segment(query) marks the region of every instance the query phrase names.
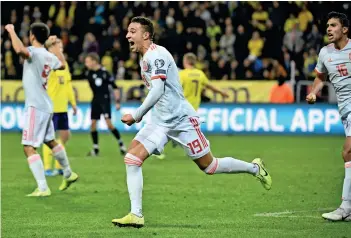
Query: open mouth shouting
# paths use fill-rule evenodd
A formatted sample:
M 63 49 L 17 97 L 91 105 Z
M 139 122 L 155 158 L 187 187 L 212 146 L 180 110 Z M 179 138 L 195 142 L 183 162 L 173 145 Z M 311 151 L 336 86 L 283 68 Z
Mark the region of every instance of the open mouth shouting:
M 135 44 L 134 41 L 129 41 L 129 44 L 130 48 L 133 48 L 134 44 Z
M 333 38 L 333 34 L 331 33 L 327 33 L 328 39 L 332 39 Z

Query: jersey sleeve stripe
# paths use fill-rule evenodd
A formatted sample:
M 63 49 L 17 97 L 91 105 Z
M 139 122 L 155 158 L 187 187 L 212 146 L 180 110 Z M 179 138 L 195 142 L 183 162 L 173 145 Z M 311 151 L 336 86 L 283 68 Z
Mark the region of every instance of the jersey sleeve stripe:
M 324 74 L 325 73 L 319 72 L 317 68 L 314 69 L 314 70 L 318 76 L 323 76 Z
M 167 78 L 166 75 L 154 75 L 156 76 L 152 76 L 151 79 L 152 80 L 157 79 L 161 79 L 165 80 Z

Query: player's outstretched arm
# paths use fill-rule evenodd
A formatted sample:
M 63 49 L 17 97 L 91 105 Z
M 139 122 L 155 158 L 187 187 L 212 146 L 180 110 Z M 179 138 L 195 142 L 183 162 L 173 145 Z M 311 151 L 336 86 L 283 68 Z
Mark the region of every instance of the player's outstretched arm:
M 7 24 L 5 27 L 5 28 L 8 32 L 10 36 L 12 43 L 12 45 L 16 53 L 20 55 L 25 58 L 29 58 L 30 57 L 30 53 L 28 49 L 24 46 L 22 42 L 18 37 L 14 29 L 14 25 L 10 24 Z
M 165 89 L 165 82 L 161 79 L 154 79 L 152 85 L 152 87 L 144 101 L 140 107 L 132 113 L 132 116 L 136 122 L 140 122 L 144 115 L 156 104 L 163 94 Z
M 116 105 L 116 110 L 119 110 L 120 108 L 120 90 L 117 86 L 115 82 L 115 79 L 108 73 L 110 80 L 109 79 L 109 84 L 112 88 L 113 89 L 114 97 Z
M 119 110 L 120 108 L 120 100 L 121 102 L 120 97 L 120 91 L 118 87 L 117 87 L 113 89 L 116 106 L 116 109 Z
M 71 105 L 73 109 L 73 115 L 76 115 L 77 111 L 76 101 L 76 97 L 74 91 L 72 83 L 71 74 L 70 75 L 69 70 L 66 71 L 68 71 L 67 78 L 68 76 L 67 82 L 67 86 L 68 98 Z
M 316 96 L 322 89 L 324 85 L 324 75 L 317 72 L 317 75 L 315 79 L 314 80 L 310 94 L 307 95 L 306 100 L 309 104 L 314 104 L 316 100 Z
M 206 89 L 208 89 L 216 93 L 217 93 L 221 94 L 224 98 L 230 97 L 229 96 L 226 92 L 222 90 L 217 88 L 218 87 L 212 86 L 214 85 L 207 84 L 206 87 Z

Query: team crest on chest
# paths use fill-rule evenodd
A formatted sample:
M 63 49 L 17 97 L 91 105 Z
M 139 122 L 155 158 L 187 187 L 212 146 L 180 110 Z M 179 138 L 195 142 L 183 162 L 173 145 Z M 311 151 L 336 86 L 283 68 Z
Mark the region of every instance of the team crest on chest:
M 143 61 L 142 65 L 143 67 L 143 71 L 146 72 L 150 72 L 150 67 L 148 63 L 146 62 L 148 61 Z

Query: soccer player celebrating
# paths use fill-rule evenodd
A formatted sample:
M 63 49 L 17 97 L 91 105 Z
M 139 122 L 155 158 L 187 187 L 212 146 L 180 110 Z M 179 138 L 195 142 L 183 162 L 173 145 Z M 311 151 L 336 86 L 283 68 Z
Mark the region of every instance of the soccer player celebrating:
M 329 79 L 334 87 L 337 98 L 339 111 L 344 128 L 346 136 L 342 154 L 345 168 L 345 175 L 342 194 L 342 202 L 339 208 L 331 212 L 322 214 L 323 218 L 334 221 L 351 221 L 351 74 L 351 41 L 347 37 L 349 30 L 349 21 L 344 13 L 331 12 L 328 14 L 327 31 L 328 39 L 331 44 L 323 47 L 320 51 L 317 63 L 315 70 L 317 75 L 314 81 L 311 93 L 306 98 L 307 102 L 311 104 L 315 103 L 316 99 L 316 95 L 323 87 L 323 81 L 325 80 L 325 76 L 328 75 Z
M 23 73 L 23 86 L 25 94 L 25 109 L 22 142 L 29 166 L 36 181 L 38 186 L 33 193 L 26 195 L 32 197 L 50 196 L 51 192 L 49 188 L 45 177 L 43 163 L 36 149 L 44 142 L 53 152 L 55 159 L 59 162 L 63 169 L 63 181 L 59 189 L 61 191 L 66 189 L 73 183 L 77 181 L 78 175 L 71 170 L 67 156 L 64 147 L 55 141 L 55 137 L 54 126 L 52 120 L 52 114 L 53 112 L 52 103 L 46 91 L 46 85 L 48 76 L 51 70 L 64 69 L 66 62 L 60 50 L 59 46 L 55 43 L 57 39 L 56 36 L 50 36 L 49 41 L 54 45 L 50 53 L 44 48 L 44 44 L 49 35 L 49 27 L 43 23 L 33 23 L 30 28 L 30 41 L 32 46 L 26 48 L 20 40 L 17 35 L 12 24 L 5 25 L 5 29 L 9 32 L 13 47 L 16 53 L 25 58 Z
M 71 81 L 71 76 L 67 62 L 66 62 L 64 70 L 55 70 L 51 71 L 49 77 L 47 87 L 47 92 L 53 103 L 53 110 L 54 112 L 53 119 L 55 131 L 59 131 L 59 137 L 58 142 L 64 146 L 68 140 L 70 136 L 68 117 L 67 113 L 68 109 L 68 100 L 71 104 L 73 109 L 73 114 L 75 115 L 77 111 L 75 98 Z M 55 176 L 59 174 L 63 174 L 61 166 L 56 159 L 55 166 L 55 170 L 52 170 L 52 153 L 50 149 L 45 145 L 43 145 L 43 155 L 45 174 L 47 176 Z M 52 45 L 50 41 L 47 41 L 45 45 L 50 52 L 57 44 L 60 49 L 61 53 L 63 53 L 63 48 L 62 41 L 58 38 L 56 44 Z
M 114 88 L 113 89 L 116 102 L 116 110 L 120 110 L 120 104 L 119 91 L 117 87 L 114 82 L 114 79 L 106 69 L 100 65 L 100 59 L 98 54 L 94 53 L 89 53 L 85 59 L 85 65 L 87 68 L 86 76 L 89 82 L 89 84 L 93 93 L 93 98 L 91 104 L 91 134 L 93 142 L 93 149 L 87 154 L 90 156 L 96 156 L 99 154 L 98 135 L 96 125 L 101 115 L 103 115 L 109 129 L 117 140 L 118 140 L 121 154 L 125 156 L 126 150 L 124 145 L 119 132 L 113 125 L 111 121 L 111 112 L 110 87 Z
M 151 121 L 140 130 L 132 142 L 124 159 L 126 165 L 127 179 L 127 184 L 131 205 L 131 213 L 120 219 L 113 219 L 112 223 L 119 226 L 143 227 L 144 223 L 144 217 L 142 211 L 142 199 L 143 179 L 141 166 L 146 159 L 152 154 L 157 154 L 161 153 L 168 141 L 173 140 L 180 144 L 190 157 L 202 171 L 209 175 L 223 173 L 247 173 L 256 176 L 261 182 L 263 186 L 267 190 L 271 188 L 272 181 L 270 176 L 264 166 L 262 160 L 258 158 L 254 159 L 252 163 L 248 163 L 231 157 L 219 158 L 214 157 L 210 151 L 209 142 L 201 131 L 200 126 L 199 119 L 194 109 L 185 99 L 179 78 L 178 70 L 175 62 L 172 56 L 164 47 L 154 44 L 152 41 L 154 30 L 152 22 L 148 18 L 142 17 L 134 17 L 128 27 L 127 37 L 132 52 L 139 52 L 142 57 L 140 63 L 142 71 L 141 74 L 145 84 L 150 91 L 141 106 L 131 114 L 125 114 L 121 119 L 123 123 L 130 125 L 141 121 L 144 115 L 152 108 L 151 115 Z
M 200 107 L 202 91 L 205 89 L 209 89 L 216 93 L 219 93 L 225 98 L 229 96 L 227 93 L 209 84 L 209 81 L 204 72 L 200 70 L 195 68 L 196 59 L 196 55 L 193 53 L 186 53 L 183 57 L 183 64 L 184 70 L 181 70 L 179 73 L 180 80 L 185 98 L 193 107 L 197 111 Z M 166 157 L 164 153 L 160 155 L 152 155 L 155 157 L 160 159 L 164 159 Z M 173 143 L 173 147 L 176 147 L 177 143 Z
M 227 93 L 209 84 L 209 81 L 204 72 L 194 67 L 197 59 L 195 54 L 191 53 L 186 53 L 183 57 L 183 62 L 184 70 L 181 70 L 179 74 L 180 79 L 184 92 L 184 96 L 197 112 L 201 102 L 201 94 L 204 89 L 209 89 L 216 93 L 220 94 L 225 98 L 229 96 Z

